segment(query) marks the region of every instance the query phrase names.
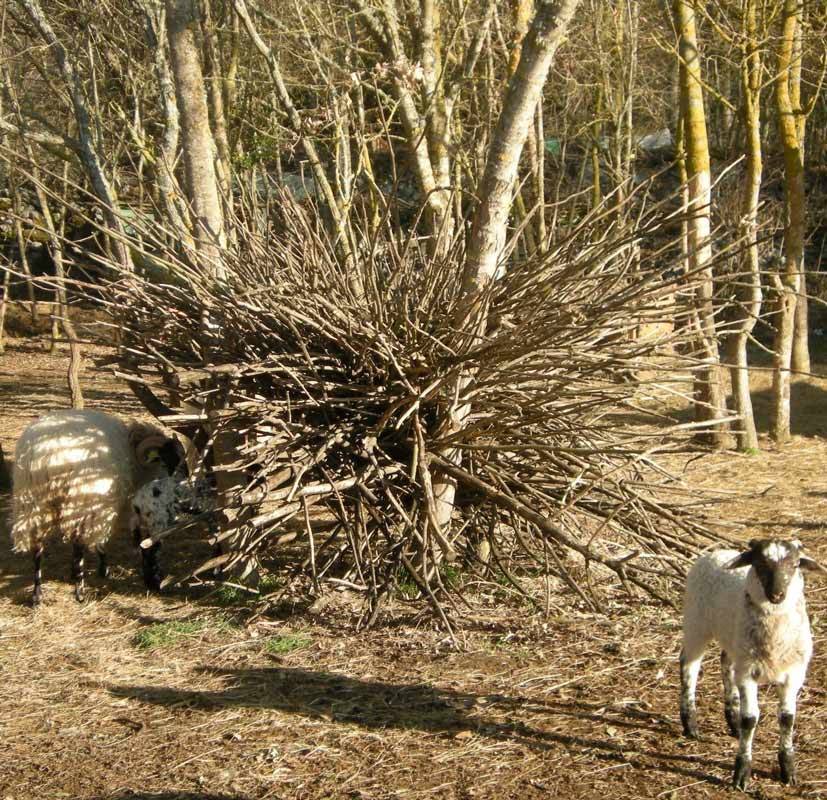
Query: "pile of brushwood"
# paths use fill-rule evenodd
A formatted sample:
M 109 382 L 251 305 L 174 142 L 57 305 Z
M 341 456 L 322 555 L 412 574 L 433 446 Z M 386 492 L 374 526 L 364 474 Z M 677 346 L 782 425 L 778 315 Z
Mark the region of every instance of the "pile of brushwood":
M 662 208 L 638 219 L 633 230 L 615 228 L 613 212 L 593 216 L 545 251 L 528 259 L 512 258 L 485 298 L 489 322 L 485 334 L 471 338 L 455 328 L 464 254 L 460 237 L 442 257 L 428 257 L 421 241 L 386 230 L 364 237 L 359 253 L 344 259 L 321 228 L 320 215 L 284 200 L 277 231 L 253 235 L 238 226 L 235 245 L 223 257 L 224 278 L 215 281 L 159 245 L 151 256 L 166 278 L 124 275 L 110 286 L 104 302 L 120 332 L 117 369 L 163 422 L 192 434 L 218 474 L 224 523 L 216 537 L 224 553 L 175 576 L 203 574 L 218 566 L 237 574 L 267 553 L 310 594 L 335 585 L 365 594 L 365 621 L 373 620 L 402 581 L 446 623 L 462 601 L 457 582 L 444 579 L 467 567 L 537 601 L 533 576 L 545 573 L 591 608 L 611 589 L 668 601 L 696 548 L 715 539 L 677 484 L 651 460 L 659 446 L 677 446 L 674 426 L 667 441 L 653 398 L 661 391 L 679 394 L 691 385 L 691 370 L 674 330 L 692 331 L 691 315 L 680 310 L 680 296 L 692 295 L 691 278 L 669 269 L 674 243 L 665 240 Z M 451 524 L 435 522 L 433 486 L 438 477 L 457 482 Z M 462 426 L 444 426 L 440 421 L 462 409 Z

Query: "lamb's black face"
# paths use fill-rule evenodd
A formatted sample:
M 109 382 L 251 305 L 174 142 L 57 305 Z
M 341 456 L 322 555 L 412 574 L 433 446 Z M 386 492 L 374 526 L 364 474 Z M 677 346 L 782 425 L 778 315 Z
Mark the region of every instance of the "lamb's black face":
M 789 586 L 798 569 L 802 565 L 801 544 L 798 540 L 754 539 L 749 542 L 749 549 L 731 562 L 729 568 L 752 566 L 767 599 L 774 604 L 781 604 L 786 597 Z

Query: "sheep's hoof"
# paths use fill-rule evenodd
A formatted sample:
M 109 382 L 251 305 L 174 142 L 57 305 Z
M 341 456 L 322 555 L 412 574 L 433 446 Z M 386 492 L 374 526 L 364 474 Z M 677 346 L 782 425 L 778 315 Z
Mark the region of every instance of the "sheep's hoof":
M 85 594 L 84 589 L 81 585 L 76 585 L 74 591 L 74 596 L 76 601 L 80 603 L 84 602 Z
M 692 713 L 681 711 L 681 720 L 683 729 L 683 733 L 685 737 L 693 739 L 699 739 L 699 735 L 697 725 L 697 721 L 694 713 Z
M 740 754 L 736 757 L 733 778 L 733 787 L 742 791 L 745 791 L 751 777 L 751 759 Z
M 778 754 L 778 759 L 780 771 L 780 778 L 781 782 L 787 785 L 793 786 L 797 785 L 797 778 L 795 761 L 793 752 L 789 751 L 780 751 Z
M 42 592 L 39 587 L 34 590 L 31 601 L 33 609 L 37 609 L 42 603 Z

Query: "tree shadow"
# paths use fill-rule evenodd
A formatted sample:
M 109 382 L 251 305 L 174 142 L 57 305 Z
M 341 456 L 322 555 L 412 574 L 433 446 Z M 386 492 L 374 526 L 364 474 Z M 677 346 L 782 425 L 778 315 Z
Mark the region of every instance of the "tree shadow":
M 274 709 L 291 714 L 376 729 L 415 730 L 452 737 L 469 730 L 482 737 L 519 744 L 536 750 L 549 751 L 561 745 L 568 750 L 581 751 L 605 761 L 628 763 L 639 769 L 657 769 L 720 786 L 725 782 L 708 769 L 729 771 L 732 764 L 700 755 L 670 753 L 638 743 L 609 740 L 595 736 L 540 729 L 510 717 L 518 711 L 544 714 L 551 725 L 555 721 L 570 729 L 572 719 L 623 729 L 679 737 L 679 727 L 666 717 L 628 706 L 609 707 L 573 701 L 554 701 L 498 694 L 482 695 L 435 687 L 427 684 L 399 684 L 361 680 L 338 674 L 290 667 L 246 669 L 204 668 L 200 670 L 205 676 L 225 680 L 227 688 L 211 691 L 189 690 L 155 686 L 109 686 L 111 695 L 163 706 L 185 706 L 210 712 L 233 708 Z
M 827 391 L 806 379 L 793 378 L 790 389 L 791 421 L 791 434 L 807 437 L 827 436 L 827 418 L 823 411 L 827 405 Z M 761 432 L 769 432 L 771 424 L 772 404 L 772 393 L 770 388 L 752 392 L 753 408 L 757 430 Z

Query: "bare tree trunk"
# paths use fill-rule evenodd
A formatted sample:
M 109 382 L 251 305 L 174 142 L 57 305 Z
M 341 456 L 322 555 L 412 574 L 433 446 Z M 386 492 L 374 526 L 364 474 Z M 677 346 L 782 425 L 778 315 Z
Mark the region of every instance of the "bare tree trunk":
M 796 129 L 800 152 L 800 160 L 803 167 L 805 156 L 805 139 L 807 115 L 803 111 L 801 98 L 805 11 L 807 7 L 806 0 L 801 0 L 796 8 L 797 20 L 795 32 L 792 62 L 790 69 L 790 97 L 796 124 Z M 807 373 L 811 372 L 811 362 L 809 349 L 807 284 L 803 243 L 806 231 L 802 231 L 802 246 L 799 291 L 796 305 L 791 362 L 791 371 Z M 806 220 L 806 197 L 802 196 L 802 215 Z
M 209 122 L 204 83 L 196 37 L 199 28 L 198 13 L 194 0 L 166 0 L 167 30 L 177 102 L 181 120 L 182 151 L 186 177 L 188 198 L 193 212 L 197 250 L 201 266 L 219 280 L 226 276 L 222 262 L 222 252 L 226 245 L 223 217 L 214 160 L 214 144 Z
M 215 27 L 212 17 L 210 0 L 201 0 L 204 11 L 202 22 L 202 33 L 204 46 L 206 82 L 217 154 L 216 162 L 218 182 L 226 205 L 229 210 L 232 205 L 231 167 L 232 162 L 225 115 L 222 71 L 216 39 Z
M 681 62 L 681 107 L 689 184 L 689 209 L 692 217 L 688 222 L 689 268 L 694 280 L 699 281 L 696 296 L 698 320 L 698 344 L 700 365 L 695 374 L 695 387 L 696 419 L 711 425 L 698 436 L 700 440 L 719 447 L 725 447 L 729 438 L 722 425 L 715 425 L 715 421 L 726 416 L 725 398 L 721 382 L 719 352 L 713 305 L 713 287 L 710 215 L 711 193 L 710 161 L 694 6 L 690 0 L 675 0 L 674 11 L 679 31 L 679 55 Z
M 795 314 L 803 263 L 805 220 L 805 193 L 802 149 L 791 94 L 791 83 L 796 30 L 799 20 L 799 0 L 785 0 L 784 5 L 782 34 L 777 61 L 776 102 L 779 132 L 783 149 L 785 174 L 784 187 L 786 211 L 783 270 L 777 281 L 778 303 L 776 326 L 773 384 L 772 437 L 779 444 L 790 439 L 790 374 L 794 334 Z
M 736 437 L 738 451 L 745 452 L 758 449 L 758 439 L 751 400 L 747 354 L 748 338 L 758 318 L 762 301 L 757 234 L 758 208 L 762 175 L 761 117 L 760 105 L 762 60 L 757 28 L 756 0 L 744 0 L 744 50 L 741 67 L 743 125 L 746 136 L 746 160 L 740 226 L 740 234 L 747 247 L 743 257 L 741 274 L 736 277 L 736 317 L 728 342 L 728 354 L 735 410 L 741 419 Z
M 462 279 L 462 297 L 454 324 L 467 338 L 465 346 L 472 346 L 485 331 L 487 316 L 486 291 L 496 277 L 505 249 L 509 216 L 521 152 L 527 137 L 552 61 L 580 0 L 541 0 L 529 32 L 524 41 L 518 66 L 508 85 L 501 112 L 494 132 L 478 194 L 479 204 L 476 210 L 469 239 Z M 474 376 L 464 373 L 458 376 L 453 398 L 441 411 L 440 438 L 448 437 L 462 429 L 470 412 L 470 406 L 461 398 Z M 436 533 L 447 535 L 454 503 L 456 480 L 440 470 L 434 475 L 433 488 Z M 440 455 L 456 465 L 461 456 L 459 449 L 451 448 Z

